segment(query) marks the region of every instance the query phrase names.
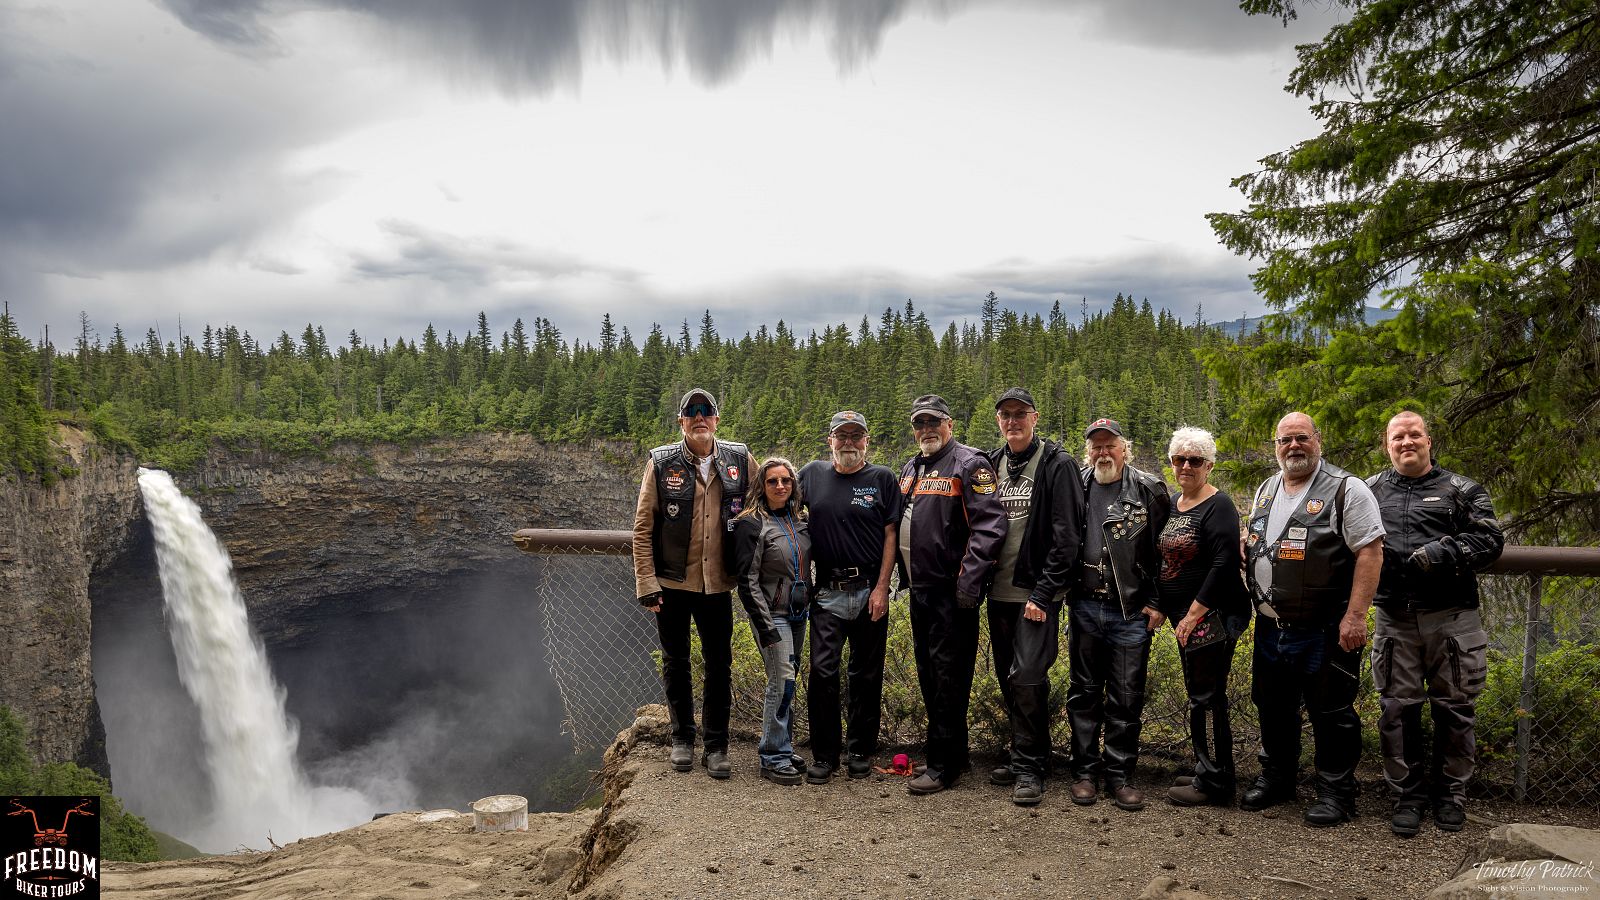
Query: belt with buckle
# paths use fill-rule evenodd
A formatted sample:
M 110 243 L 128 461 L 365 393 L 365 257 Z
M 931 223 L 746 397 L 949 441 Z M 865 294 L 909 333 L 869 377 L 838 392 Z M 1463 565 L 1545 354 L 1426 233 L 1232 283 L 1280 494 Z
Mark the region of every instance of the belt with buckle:
M 873 583 L 871 578 L 858 567 L 847 567 L 830 570 L 832 578 L 827 585 L 829 589 L 837 591 L 855 591 L 872 587 Z

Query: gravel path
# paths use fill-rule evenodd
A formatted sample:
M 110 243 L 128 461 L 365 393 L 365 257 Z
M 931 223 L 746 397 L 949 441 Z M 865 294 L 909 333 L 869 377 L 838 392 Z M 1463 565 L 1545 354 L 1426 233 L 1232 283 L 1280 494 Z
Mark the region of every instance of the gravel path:
M 646 715 L 607 752 L 603 810 L 531 816 L 528 833 L 475 835 L 469 815 L 441 819 L 399 813 L 347 831 L 297 842 L 279 851 L 140 865 L 107 863 L 102 884 L 108 896 L 156 900 L 238 897 L 303 898 L 559 898 L 576 895 L 593 900 L 651 897 L 736 899 L 825 897 L 1052 898 L 1137 898 L 1155 878 L 1166 876 L 1215 898 L 1408 898 L 1421 896 L 1450 877 L 1495 823 L 1525 821 L 1595 827 L 1600 815 L 1478 803 L 1464 832 L 1446 835 L 1429 824 L 1410 841 L 1391 836 L 1380 789 L 1367 785 L 1358 821 L 1329 830 L 1308 829 L 1299 822 L 1307 790 L 1298 803 L 1255 814 L 1231 809 L 1182 809 L 1154 799 L 1141 813 L 1122 812 L 1103 800 L 1090 808 L 1074 806 L 1061 783 L 1052 782 L 1042 805 L 1029 810 L 1011 804 L 1009 790 L 970 775 L 950 791 L 928 797 L 909 796 L 902 778 L 878 775 L 856 782 L 841 776 L 828 785 L 777 786 L 758 778 L 754 745 L 739 742 L 733 749 L 733 777 L 726 781 L 670 770 L 661 719 Z

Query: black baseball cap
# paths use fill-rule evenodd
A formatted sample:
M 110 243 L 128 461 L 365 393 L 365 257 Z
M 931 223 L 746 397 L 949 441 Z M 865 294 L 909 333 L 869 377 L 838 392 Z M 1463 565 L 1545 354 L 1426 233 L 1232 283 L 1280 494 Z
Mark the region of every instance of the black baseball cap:
M 1091 423 L 1086 429 L 1084 435 L 1086 439 L 1090 438 L 1094 432 L 1102 430 L 1108 431 L 1119 437 L 1123 436 L 1121 425 L 1115 420 L 1107 418 L 1099 418 Z
M 846 410 L 835 413 L 830 422 L 829 435 L 846 425 L 858 425 L 865 431 L 869 431 L 867 423 L 863 415 L 858 412 L 850 410 Z
M 1026 389 L 1019 387 L 1014 387 L 1004 392 L 998 399 L 995 405 L 997 411 L 1003 403 L 1009 400 L 1015 400 L 1024 403 L 1029 407 L 1036 410 L 1036 405 L 1031 395 Z
M 684 409 L 690 405 L 697 397 L 702 399 L 711 407 L 711 415 L 719 415 L 719 410 L 717 402 L 713 394 L 703 388 L 694 388 L 683 395 L 678 408 L 681 416 Z
M 919 413 L 932 412 L 946 419 L 954 419 L 945 400 L 937 394 L 927 394 L 919 397 L 914 401 L 909 418 L 914 419 Z

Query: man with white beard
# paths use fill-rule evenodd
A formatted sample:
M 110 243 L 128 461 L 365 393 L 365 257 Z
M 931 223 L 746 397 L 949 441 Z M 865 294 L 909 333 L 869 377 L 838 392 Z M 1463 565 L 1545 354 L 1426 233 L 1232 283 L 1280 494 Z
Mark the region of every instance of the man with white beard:
M 1246 579 L 1258 611 L 1252 666 L 1252 698 L 1258 710 L 1261 735 L 1261 774 L 1241 798 L 1241 808 L 1254 812 L 1294 798 L 1301 744 L 1301 705 L 1306 707 L 1313 730 L 1316 802 L 1304 812 L 1304 823 L 1317 828 L 1337 825 L 1353 817 L 1358 787 L 1354 773 L 1361 754 L 1360 720 L 1353 706 L 1358 689 L 1362 650 L 1367 640 L 1367 617 L 1381 574 L 1385 530 L 1375 497 L 1363 480 L 1321 459 L 1321 438 L 1310 416 L 1294 411 L 1278 422 L 1274 442 L 1280 471 L 1258 487 L 1250 514 L 1245 549 Z
M 1157 584 L 1161 562 L 1157 539 L 1170 514 L 1170 497 L 1162 480 L 1127 463 L 1132 447 L 1117 421 L 1101 417 L 1085 430 L 1085 455 L 1090 464 L 1081 475 L 1085 499 L 1080 573 L 1069 611 L 1068 637 L 1069 677 L 1067 705 L 1072 737 L 1072 802 L 1082 806 L 1096 803 L 1101 783 L 1115 806 L 1128 812 L 1144 809 L 1144 795 L 1130 783 L 1136 766 L 1151 635 L 1165 621 L 1157 606 Z
M 952 414 L 943 398 L 929 393 L 914 400 L 911 419 L 920 451 L 903 465 L 899 486 L 905 506 L 898 532 L 898 554 L 903 584 L 910 590 L 910 619 L 918 678 L 928 717 L 927 764 L 923 772 L 907 784 L 910 794 L 932 794 L 950 787 L 970 764 L 967 715 L 979 634 L 978 606 L 1005 539 L 1008 520 L 998 494 L 994 467 L 978 449 L 953 441 Z
M 900 495 L 894 473 L 885 466 L 866 463 L 869 438 L 867 422 L 859 412 L 845 410 L 831 417 L 828 440 L 832 461 L 811 461 L 797 474 L 809 516 L 817 591 L 812 610 L 808 704 L 813 760 L 805 775 L 808 783 L 826 784 L 839 767 L 841 746 L 840 709 L 840 665 L 845 643 L 849 643 L 848 776 L 856 780 L 870 775 L 881 721 L 881 696 L 888 627 L 888 597 L 900 511 Z

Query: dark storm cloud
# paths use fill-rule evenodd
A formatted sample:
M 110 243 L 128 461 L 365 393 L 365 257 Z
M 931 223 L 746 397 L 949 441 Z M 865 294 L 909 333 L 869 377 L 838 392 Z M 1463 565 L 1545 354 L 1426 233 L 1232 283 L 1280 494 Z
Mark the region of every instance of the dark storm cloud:
M 1236 0 L 1041 0 L 1031 3 L 1000 0 L 558 0 L 536 3 L 515 0 L 281 0 L 161 0 L 186 26 L 224 45 L 251 51 L 276 49 L 275 19 L 309 8 L 352 13 L 455 74 L 482 77 L 506 93 L 545 92 L 558 85 L 578 83 L 587 57 L 652 57 L 671 67 L 681 63 L 701 82 L 716 85 L 738 74 L 750 61 L 770 53 L 779 34 L 821 29 L 840 68 L 848 70 L 873 57 L 891 26 L 913 12 L 944 16 L 972 6 L 1028 6 L 1082 14 L 1092 32 L 1119 42 L 1205 55 L 1277 48 L 1315 33 L 1318 9 L 1286 28 L 1273 17 L 1244 15 Z
M 50 39 L 78 30 L 83 23 L 68 13 L 48 17 L 26 9 L 0 12 L 0 129 L 0 287 L 24 306 L 41 296 L 40 275 L 57 274 L 91 277 L 110 270 L 156 270 L 204 258 L 288 218 L 325 187 L 315 178 L 286 177 L 279 161 L 308 135 L 327 127 L 329 116 L 312 106 L 296 104 L 296 92 L 210 70 L 211 81 L 193 76 L 217 52 L 194 53 L 194 40 L 159 32 L 165 17 L 139 18 L 138 10 L 112 12 L 81 32 L 70 48 Z
M 586 57 L 600 55 L 623 59 L 638 56 L 658 57 L 667 66 L 683 65 L 700 82 L 716 85 L 738 74 L 751 60 L 770 54 L 778 35 L 819 29 L 828 35 L 830 50 L 842 68 L 851 68 L 875 54 L 886 31 L 913 10 L 942 14 L 967 5 L 971 0 L 687 0 L 669 4 L 652 0 L 556 0 L 534 3 L 517 0 L 457 0 L 445 4 L 429 0 L 161 0 L 182 23 L 220 43 L 245 50 L 271 50 L 278 44 L 273 20 L 309 8 L 351 13 L 439 63 L 450 73 L 484 77 L 506 93 L 541 92 L 580 80 Z
M 356 254 L 351 267 L 358 277 L 378 280 L 420 278 L 457 286 L 482 287 L 514 282 L 541 281 L 580 277 L 597 277 L 622 283 L 637 280 L 638 273 L 628 268 L 591 262 L 573 254 L 552 250 L 531 248 L 503 239 L 461 237 L 406 221 L 392 220 L 380 223 L 380 227 L 399 244 L 392 254 Z

